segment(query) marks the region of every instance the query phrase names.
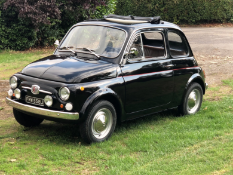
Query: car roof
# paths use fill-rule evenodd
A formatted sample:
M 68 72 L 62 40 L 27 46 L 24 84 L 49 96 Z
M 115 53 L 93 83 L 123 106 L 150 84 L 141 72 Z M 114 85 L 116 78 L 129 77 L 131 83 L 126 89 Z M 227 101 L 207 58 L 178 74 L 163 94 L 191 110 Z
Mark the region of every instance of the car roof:
M 145 23 L 129 24 L 120 23 L 105 21 L 107 20 L 91 20 L 87 21 L 84 21 L 76 24 L 73 26 L 84 25 L 100 25 L 104 26 L 115 27 L 120 28 L 126 30 L 131 30 L 132 33 L 132 30 L 136 30 L 144 28 L 171 28 L 176 29 L 182 31 L 179 26 L 176 25 L 172 23 L 165 21 L 161 21 L 160 24 L 152 24 L 148 22 L 149 23 Z

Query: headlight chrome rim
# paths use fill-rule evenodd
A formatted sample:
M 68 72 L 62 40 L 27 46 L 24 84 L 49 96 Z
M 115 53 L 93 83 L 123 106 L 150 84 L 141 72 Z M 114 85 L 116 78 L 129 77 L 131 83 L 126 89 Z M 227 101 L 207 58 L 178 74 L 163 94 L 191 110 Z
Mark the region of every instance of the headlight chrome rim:
M 67 101 L 69 98 L 70 94 L 70 90 L 66 87 L 61 87 L 59 90 L 59 96 L 63 101 Z M 62 93 L 62 91 L 65 92 L 63 91 L 64 89 L 66 93 L 67 93 L 65 97 L 64 96 Z
M 50 95 L 46 95 L 44 99 L 44 102 L 46 106 L 51 107 L 53 104 L 53 99 Z
M 18 78 L 16 76 L 12 76 L 9 81 L 11 88 L 14 89 L 18 86 Z M 12 79 L 14 82 L 12 84 Z M 14 79 L 15 80 L 13 80 L 13 79 Z
M 15 98 L 20 99 L 21 97 L 21 90 L 17 88 L 14 90 Z

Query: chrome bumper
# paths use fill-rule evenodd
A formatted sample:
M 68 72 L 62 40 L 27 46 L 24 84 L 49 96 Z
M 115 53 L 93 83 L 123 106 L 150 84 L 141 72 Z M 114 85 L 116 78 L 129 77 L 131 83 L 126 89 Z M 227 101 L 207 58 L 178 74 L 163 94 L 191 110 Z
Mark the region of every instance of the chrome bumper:
M 79 113 L 64 112 L 52 110 L 45 109 L 38 107 L 33 106 L 20 103 L 10 99 L 6 97 L 6 103 L 16 109 L 18 109 L 27 112 L 40 115 L 54 118 L 70 120 L 78 120 L 79 118 Z

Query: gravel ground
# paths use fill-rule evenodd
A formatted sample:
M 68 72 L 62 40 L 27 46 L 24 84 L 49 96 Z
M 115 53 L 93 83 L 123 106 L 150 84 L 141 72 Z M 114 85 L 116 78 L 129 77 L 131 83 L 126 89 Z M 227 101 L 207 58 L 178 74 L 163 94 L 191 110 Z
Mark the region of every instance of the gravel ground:
M 219 85 L 223 79 L 233 78 L 233 67 L 232 69 L 233 63 L 233 27 L 183 27 L 182 29 L 186 36 L 189 42 L 196 59 L 201 67 L 205 70 L 207 78 L 206 81 L 211 86 Z

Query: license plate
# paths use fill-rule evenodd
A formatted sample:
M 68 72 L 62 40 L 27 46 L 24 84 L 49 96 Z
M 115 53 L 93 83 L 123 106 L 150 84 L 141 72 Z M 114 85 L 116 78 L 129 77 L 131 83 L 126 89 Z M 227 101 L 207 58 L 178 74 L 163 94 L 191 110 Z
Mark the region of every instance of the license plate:
M 40 98 L 33 97 L 29 96 L 26 96 L 25 99 L 26 102 L 32 104 L 42 106 L 44 106 L 44 100 Z

